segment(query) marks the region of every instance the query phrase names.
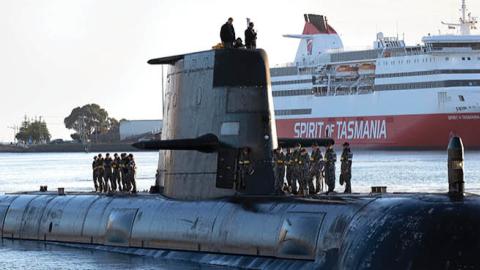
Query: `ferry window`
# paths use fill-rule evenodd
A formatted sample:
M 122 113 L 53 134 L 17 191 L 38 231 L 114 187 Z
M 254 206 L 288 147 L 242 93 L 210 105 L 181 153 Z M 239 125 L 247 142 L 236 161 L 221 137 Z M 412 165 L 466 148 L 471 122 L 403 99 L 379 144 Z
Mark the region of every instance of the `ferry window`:
M 464 102 L 465 100 L 463 95 L 459 95 L 458 97 L 461 102 Z
M 470 61 L 472 59 L 469 57 L 466 59 Z
M 465 57 L 462 57 L 462 60 L 465 61 Z
M 446 57 L 445 60 L 448 61 L 449 61 L 449 57 Z

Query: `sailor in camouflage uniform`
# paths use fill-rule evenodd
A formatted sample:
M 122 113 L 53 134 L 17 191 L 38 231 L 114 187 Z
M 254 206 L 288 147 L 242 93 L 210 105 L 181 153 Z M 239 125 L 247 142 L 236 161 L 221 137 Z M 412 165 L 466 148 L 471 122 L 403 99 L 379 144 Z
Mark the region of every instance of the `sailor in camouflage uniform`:
M 129 191 L 130 189 L 128 182 L 128 165 L 129 161 L 126 153 L 123 153 L 121 154 L 120 167 L 122 186 L 123 187 L 122 191 Z
M 103 163 L 104 171 L 104 178 L 105 190 L 103 191 L 107 192 L 111 190 L 115 190 L 115 188 L 113 180 L 113 176 L 112 165 L 113 161 L 109 153 L 107 153 Z
M 97 168 L 98 178 L 99 192 L 107 192 L 104 180 L 104 163 L 103 165 L 104 160 L 102 156 L 102 154 L 98 154 L 97 159 Z
M 285 156 L 281 148 L 278 148 L 274 150 L 273 155 L 274 168 L 275 188 L 275 193 L 278 194 L 282 194 L 283 192 L 282 191 L 284 182 L 285 172 Z
M 311 147 L 313 147 L 312 153 L 310 158 L 311 164 L 310 162 L 310 167 L 309 190 L 311 194 L 314 193 L 318 193 L 322 191 L 323 191 L 323 178 L 324 162 L 322 153 L 320 149 L 317 144 L 315 144 Z M 315 187 L 313 187 L 313 178 L 315 178 Z
M 93 159 L 92 165 L 93 177 L 94 187 L 96 192 L 100 191 L 99 190 L 98 179 L 97 159 L 97 156 L 95 155 Z
M 308 181 L 310 175 L 309 171 L 310 167 L 310 158 L 308 152 L 304 147 L 300 151 L 300 155 L 298 161 L 299 177 L 298 177 L 300 185 L 300 191 L 303 196 L 307 196 L 309 194 L 308 189 L 309 188 Z
M 335 170 L 336 154 L 333 148 L 333 144 L 329 143 L 327 147 L 327 149 L 325 153 L 325 180 L 326 184 L 328 187 L 327 193 L 333 192 L 335 188 Z
M 351 193 L 351 170 L 353 154 L 351 152 L 348 141 L 343 144 L 343 149 L 341 157 L 341 168 L 340 183 L 342 186 L 344 182 L 345 184 L 345 189 L 344 193 Z
M 287 148 L 287 151 L 285 157 L 286 173 L 286 177 L 288 190 L 290 193 L 293 192 L 293 175 L 294 169 L 293 158 L 293 154 L 290 148 Z
M 292 184 L 292 193 L 297 195 L 300 188 L 302 175 L 301 169 L 299 164 L 302 147 L 299 143 L 296 147 L 292 154 L 292 157 L 291 162 L 293 163 Z
M 246 176 L 248 175 L 252 175 L 253 173 L 253 169 L 252 164 L 250 158 L 250 149 L 247 147 L 245 147 L 241 149 L 238 160 L 237 180 L 235 186 L 236 190 L 245 190 L 246 186 Z
M 116 152 L 114 155 L 113 163 L 112 161 L 113 175 L 113 182 L 115 183 L 115 187 L 119 186 L 118 187 L 118 191 L 122 191 L 123 189 L 122 185 L 121 184 L 121 160 Z M 115 192 L 115 189 L 114 190 Z
M 128 163 L 127 164 L 127 181 L 128 191 L 132 191 L 130 192 L 135 193 L 137 192 L 136 185 L 136 171 L 137 169 L 136 164 L 134 159 L 133 154 L 130 153 L 127 158 Z

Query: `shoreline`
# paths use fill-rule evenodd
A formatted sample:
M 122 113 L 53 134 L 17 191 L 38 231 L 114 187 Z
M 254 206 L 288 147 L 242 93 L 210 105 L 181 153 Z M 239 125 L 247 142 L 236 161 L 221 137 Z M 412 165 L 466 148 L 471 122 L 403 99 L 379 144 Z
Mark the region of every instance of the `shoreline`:
M 85 151 L 85 147 L 83 144 L 73 143 L 66 143 L 62 144 L 55 144 L 33 145 L 28 147 L 24 147 L 12 144 L 8 144 L 0 145 L 0 153 L 53 153 L 58 152 L 62 153 L 71 152 L 133 152 L 146 151 L 144 150 L 135 148 L 129 143 L 114 143 L 92 144 L 88 146 L 88 151 Z

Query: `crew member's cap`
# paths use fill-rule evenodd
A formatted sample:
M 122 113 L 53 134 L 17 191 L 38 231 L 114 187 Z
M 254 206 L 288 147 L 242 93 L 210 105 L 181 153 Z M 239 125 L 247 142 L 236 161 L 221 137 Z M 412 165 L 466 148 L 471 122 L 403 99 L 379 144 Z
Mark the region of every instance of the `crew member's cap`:
M 349 143 L 347 142 L 345 142 L 344 141 L 343 146 L 349 146 Z

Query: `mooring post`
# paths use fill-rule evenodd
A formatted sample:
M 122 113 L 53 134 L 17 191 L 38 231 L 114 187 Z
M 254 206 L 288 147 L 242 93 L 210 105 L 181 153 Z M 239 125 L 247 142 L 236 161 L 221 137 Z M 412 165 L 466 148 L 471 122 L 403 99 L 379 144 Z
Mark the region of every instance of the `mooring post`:
M 448 171 L 449 195 L 456 197 L 463 197 L 464 191 L 464 149 L 462 141 L 460 137 L 455 136 L 450 139 L 448 146 Z

